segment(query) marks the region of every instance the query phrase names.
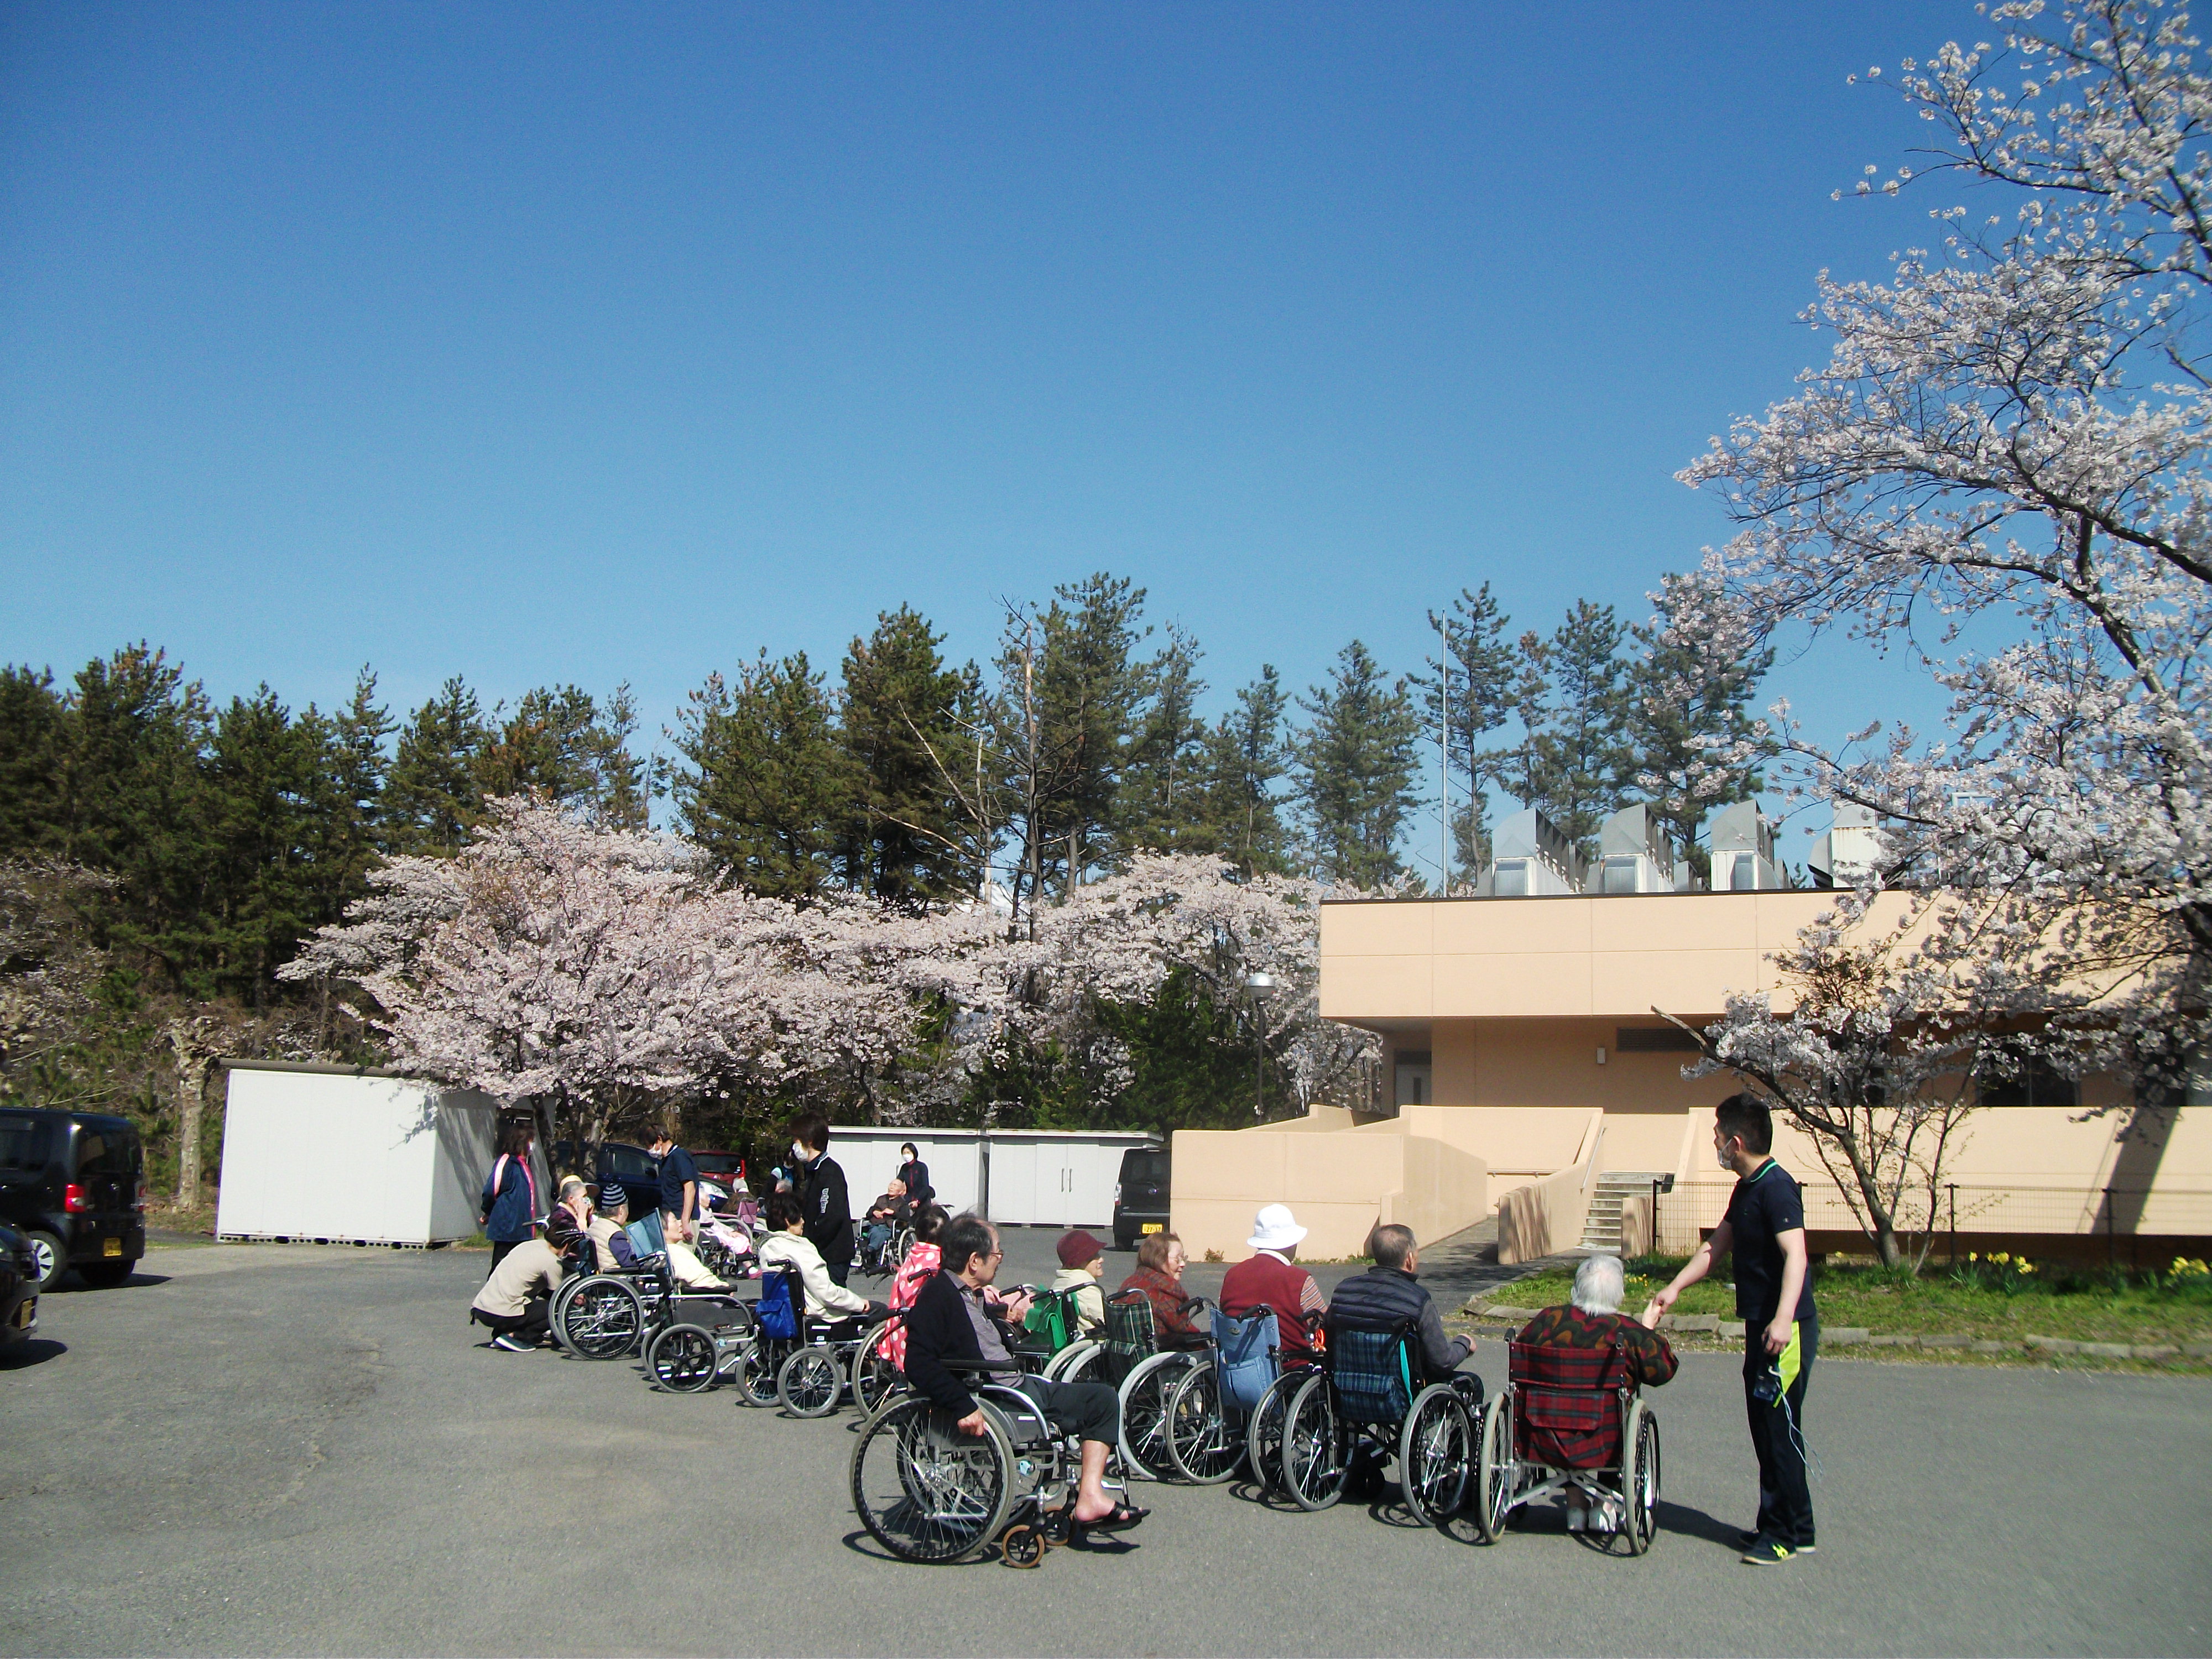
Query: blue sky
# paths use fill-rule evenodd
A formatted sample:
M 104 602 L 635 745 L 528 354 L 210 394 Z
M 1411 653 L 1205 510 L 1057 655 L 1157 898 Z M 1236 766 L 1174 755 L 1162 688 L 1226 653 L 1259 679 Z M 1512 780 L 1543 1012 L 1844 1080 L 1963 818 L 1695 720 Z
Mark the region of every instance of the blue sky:
M 656 728 L 710 669 L 800 647 L 826 666 L 880 609 L 910 601 L 949 632 L 956 656 L 988 653 L 1004 597 L 1030 597 L 1101 567 L 1131 575 L 1204 644 L 1217 702 L 1268 659 L 1304 687 L 1355 634 L 1399 671 L 1429 647 L 1425 609 L 1488 579 L 1519 621 L 1545 627 L 1583 594 L 1642 615 L 1641 594 L 1727 531 L 1717 508 L 1671 477 L 1729 418 L 1778 398 L 1820 348 L 1795 321 L 1820 267 L 1868 276 L 1927 230 L 1924 200 L 1830 201 L 1924 131 L 1890 94 L 1844 78 L 1974 30 L 1966 4 L 1462 7 L 3 5 L 0 33 L 0 659 L 72 668 L 129 639 L 162 642 L 221 697 L 266 679 L 293 702 L 341 699 L 364 660 L 403 708 L 458 671 L 492 700 L 541 683 L 632 684 Z M 1821 733 L 1935 706 L 1917 680 L 1838 643 L 1786 665 L 1773 679 Z

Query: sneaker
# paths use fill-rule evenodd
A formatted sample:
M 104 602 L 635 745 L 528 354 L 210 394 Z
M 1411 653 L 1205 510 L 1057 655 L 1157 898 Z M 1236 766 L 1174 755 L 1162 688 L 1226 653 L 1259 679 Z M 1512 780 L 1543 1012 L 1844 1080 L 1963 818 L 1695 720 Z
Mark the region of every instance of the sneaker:
M 492 1346 L 507 1352 L 520 1352 L 534 1351 L 538 1345 L 511 1333 L 500 1334 L 494 1338 Z
M 1757 1544 L 1764 1534 L 1756 1529 L 1742 1531 L 1737 1534 L 1740 1547 L 1747 1549 Z M 1801 1555 L 1808 1555 L 1817 1553 L 1817 1545 L 1811 1541 L 1795 1547 L 1795 1553 Z
M 1780 1565 L 1794 1559 L 1796 1553 L 1791 1547 L 1769 1537 L 1763 1537 L 1744 1551 L 1740 1559 L 1745 1564 L 1758 1565 Z

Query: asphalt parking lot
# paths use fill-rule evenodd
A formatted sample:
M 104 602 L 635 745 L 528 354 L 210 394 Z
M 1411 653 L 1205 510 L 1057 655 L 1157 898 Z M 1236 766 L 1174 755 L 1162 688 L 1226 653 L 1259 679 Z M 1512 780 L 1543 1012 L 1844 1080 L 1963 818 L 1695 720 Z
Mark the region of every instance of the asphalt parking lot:
M 41 1342 L 0 1367 L 0 1650 L 10 1653 L 2207 1653 L 2212 1634 L 2212 1382 L 2196 1377 L 1830 1361 L 1815 1373 L 1807 1429 L 1820 1460 L 1820 1553 L 1777 1570 L 1741 1567 L 1729 1541 L 1752 1507 L 1752 1469 L 1735 1365 L 1725 1356 L 1689 1355 L 1675 1383 L 1653 1395 L 1664 1425 L 1667 1490 L 1660 1539 L 1645 1559 L 1605 1558 L 1562 1532 L 1554 1511 L 1489 1548 L 1415 1528 L 1386 1502 L 1311 1516 L 1264 1505 L 1238 1489 L 1142 1488 L 1157 1513 L 1120 1548 L 1055 1551 L 1036 1572 L 909 1567 L 883 1559 L 852 1516 L 843 1489 L 851 1416 L 805 1424 L 738 1407 L 733 1390 L 680 1398 L 652 1391 L 632 1366 L 487 1351 L 463 1321 L 485 1256 L 267 1246 L 158 1249 L 129 1286 L 48 1297 Z M 1044 1245 L 1022 1239 L 1012 1277 L 1037 1278 Z

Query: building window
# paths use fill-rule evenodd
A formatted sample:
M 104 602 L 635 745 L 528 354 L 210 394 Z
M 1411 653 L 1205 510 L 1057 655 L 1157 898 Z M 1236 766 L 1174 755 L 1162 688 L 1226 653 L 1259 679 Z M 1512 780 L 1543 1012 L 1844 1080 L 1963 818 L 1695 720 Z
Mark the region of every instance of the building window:
M 1634 894 L 1638 890 L 1638 858 L 1632 856 L 1609 856 L 1604 860 L 1601 879 L 1601 891 L 1605 894 Z
M 1524 860 L 1501 860 L 1494 866 L 1492 888 L 1493 896 L 1526 896 L 1529 892 L 1528 861 Z
M 1702 1053 L 1699 1043 L 1691 1033 L 1672 1026 L 1655 1028 L 1617 1028 L 1615 1048 L 1619 1053 Z
M 1730 891 L 1755 891 L 1757 870 L 1755 857 L 1747 854 L 1739 854 L 1733 859 L 1729 884 Z
M 1394 1105 L 1401 1106 L 1433 1103 L 1431 1056 L 1428 1051 L 1400 1050 L 1394 1055 Z
M 2039 1060 L 2026 1063 L 2009 1077 L 1985 1076 L 1978 1081 L 1978 1103 L 1982 1107 L 2078 1107 L 2078 1085 Z

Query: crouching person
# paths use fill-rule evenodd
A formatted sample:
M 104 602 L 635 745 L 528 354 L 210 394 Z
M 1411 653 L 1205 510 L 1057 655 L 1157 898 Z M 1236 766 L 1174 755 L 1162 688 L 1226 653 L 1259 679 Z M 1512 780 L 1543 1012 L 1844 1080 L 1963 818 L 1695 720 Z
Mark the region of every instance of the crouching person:
M 494 1332 L 492 1346 L 510 1352 L 526 1352 L 539 1346 L 548 1334 L 550 1300 L 565 1276 L 560 1252 L 574 1242 L 575 1233 L 557 1224 L 565 1216 L 558 1211 L 544 1235 L 519 1243 L 500 1260 L 471 1304 L 470 1320 Z
M 1017 1388 L 1036 1404 L 1050 1425 L 1080 1439 L 1081 1474 L 1072 1517 L 1079 1527 L 1097 1531 L 1118 1531 L 1136 1525 L 1149 1511 L 1115 1501 L 1105 1490 L 1103 1480 L 1109 1449 L 1119 1438 L 1119 1402 L 1115 1390 L 1103 1383 L 1052 1382 L 1021 1372 L 1012 1358 L 1004 1337 L 1006 1325 L 1018 1325 L 1030 1305 L 1025 1294 L 994 1304 L 984 1297 L 998 1273 L 1002 1255 L 996 1230 L 980 1218 L 964 1214 L 948 1224 L 939 1236 L 941 1269 L 921 1287 L 907 1320 L 906 1375 L 911 1385 L 937 1406 L 957 1415 L 961 1432 L 979 1437 L 986 1432 L 985 1414 L 969 1388 L 975 1372 L 951 1368 L 981 1368 L 994 1382 Z

